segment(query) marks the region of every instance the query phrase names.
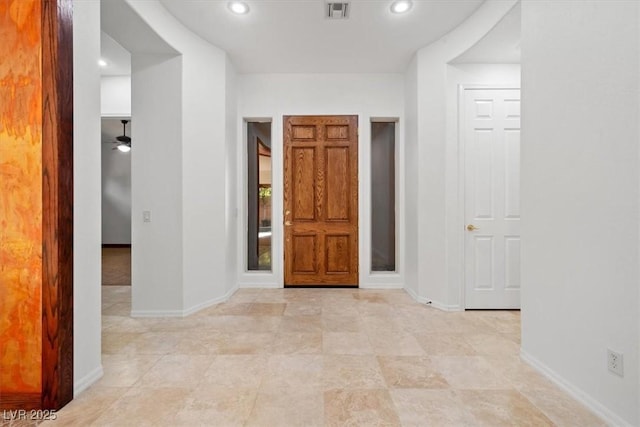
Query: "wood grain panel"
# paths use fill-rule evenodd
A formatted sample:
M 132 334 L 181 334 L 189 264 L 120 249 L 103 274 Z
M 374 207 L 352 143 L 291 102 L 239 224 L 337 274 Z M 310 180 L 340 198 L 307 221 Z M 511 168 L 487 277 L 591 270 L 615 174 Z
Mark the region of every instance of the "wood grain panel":
M 326 137 L 327 140 L 348 140 L 349 136 L 349 125 L 328 125 L 325 127 Z
M 350 239 L 349 235 L 325 235 L 326 259 L 326 274 L 341 274 L 348 273 L 350 268 L 350 256 L 351 254 L 349 241 Z
M 297 125 L 292 127 L 292 138 L 294 141 L 299 140 L 316 140 L 316 126 Z
M 358 151 L 357 116 L 285 116 L 284 121 L 284 229 L 285 285 L 323 285 L 358 286 L 358 168 L 357 159 Z M 307 201 L 312 201 L 315 212 L 313 218 L 309 218 Z M 313 150 L 313 156 L 308 155 L 308 150 Z
M 43 226 L 42 347 L 42 407 L 48 409 L 59 409 L 73 399 L 73 71 L 72 0 L 43 0 L 43 217 Z
M 349 191 L 350 175 L 349 147 L 327 147 L 325 153 L 326 187 L 326 215 L 325 217 L 327 221 L 349 221 L 350 203 Z
M 41 392 L 35 393 L 0 393 L 0 410 L 13 410 L 22 409 L 24 410 L 41 409 Z
M 293 177 L 292 197 L 293 205 L 293 220 L 314 220 L 316 211 L 315 200 L 315 148 L 301 148 L 295 147 L 292 149 Z
M 315 235 L 305 234 L 307 235 L 301 235 L 295 234 L 292 236 L 293 244 L 293 264 L 292 269 L 295 274 L 317 273 L 317 260 L 316 256 L 317 252 L 317 239 Z
M 41 373 L 42 360 L 41 299 L 42 277 L 42 70 L 42 30 L 41 26 L 42 6 L 40 0 L 0 0 L 0 404 L 17 401 L 14 397 L 32 393 L 40 393 L 42 388 Z

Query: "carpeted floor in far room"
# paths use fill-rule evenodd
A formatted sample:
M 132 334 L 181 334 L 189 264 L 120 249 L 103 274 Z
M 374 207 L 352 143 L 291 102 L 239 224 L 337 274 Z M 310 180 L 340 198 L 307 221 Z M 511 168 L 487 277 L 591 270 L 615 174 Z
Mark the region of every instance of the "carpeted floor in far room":
M 131 247 L 102 247 L 102 286 L 131 286 Z

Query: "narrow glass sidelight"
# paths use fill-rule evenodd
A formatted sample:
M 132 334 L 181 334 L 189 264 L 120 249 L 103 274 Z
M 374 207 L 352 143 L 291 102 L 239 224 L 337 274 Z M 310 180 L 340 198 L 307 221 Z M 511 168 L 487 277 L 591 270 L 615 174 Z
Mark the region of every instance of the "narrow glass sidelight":
M 247 265 L 249 271 L 264 270 L 270 271 L 272 266 L 272 192 L 271 123 L 253 122 L 247 122 L 247 210 L 248 214 L 247 221 Z
M 396 197 L 395 156 L 396 122 L 371 122 L 371 221 L 372 226 L 371 233 L 371 272 L 391 272 L 396 271 L 396 224 L 395 213 Z

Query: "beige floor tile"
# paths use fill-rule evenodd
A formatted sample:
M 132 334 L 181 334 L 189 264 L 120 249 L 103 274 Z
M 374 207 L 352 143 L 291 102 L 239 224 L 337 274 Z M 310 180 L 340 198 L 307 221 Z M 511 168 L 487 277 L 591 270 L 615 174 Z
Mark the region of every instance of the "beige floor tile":
M 60 410 L 56 412 L 56 419 L 38 424 L 38 425 L 56 427 L 54 426 L 84 427 L 89 425 L 94 422 L 119 398 L 128 390 L 127 388 L 113 387 L 104 387 L 101 385 L 94 385 Z
M 546 415 L 550 419 L 559 426 L 568 427 L 602 427 L 607 425 L 605 422 L 592 413 L 584 406 L 554 386 L 550 387 L 540 388 L 524 387 L 520 390 L 522 394 Z
M 521 360 L 519 356 L 486 356 L 485 359 L 496 373 L 510 381 L 513 388 L 518 389 L 523 386 L 533 388 L 551 389 L 555 388 L 554 384 L 539 373 L 526 363 Z
M 181 387 L 192 388 L 198 385 L 202 380 L 203 374 L 213 362 L 213 358 L 209 356 L 189 355 L 165 355 L 152 366 L 140 379 L 135 385 L 139 387 Z
M 213 361 L 203 375 L 203 383 L 227 387 L 252 388 L 258 388 L 267 369 L 268 356 L 264 355 L 220 355 L 213 358 Z
M 366 333 L 350 332 L 323 332 L 323 353 L 328 354 L 373 355 L 373 348 Z
M 271 347 L 271 354 L 321 354 L 323 347 L 323 337 L 321 332 L 313 332 L 309 333 L 305 332 L 281 332 L 276 335 Z
M 302 332 L 306 333 L 317 332 L 322 332 L 322 317 L 319 315 L 305 315 L 301 316 L 283 316 L 280 326 L 279 332 Z
M 332 389 L 378 389 L 387 388 L 378 362 L 374 356 L 346 355 L 324 355 L 323 378 L 323 386 L 325 390 Z
M 327 390 L 324 394 L 324 408 L 325 426 L 400 426 L 401 424 L 390 396 L 388 390 L 384 389 L 380 390 Z
M 102 310 L 102 315 L 121 316 L 130 316 L 131 312 L 131 304 L 128 302 L 116 302 L 118 303 L 111 304 L 106 307 Z
M 322 307 L 320 304 L 316 304 L 305 302 L 289 302 L 286 307 L 284 314 L 286 316 L 305 316 L 309 315 L 314 316 L 318 316 L 322 314 Z
M 369 331 L 369 338 L 374 350 L 375 354 L 382 355 L 418 356 L 426 355 L 425 352 L 413 335 L 401 332 L 392 333 L 386 332 L 381 332 L 377 333 L 373 331 Z
M 287 426 L 306 425 L 393 425 L 420 426 L 532 425 L 601 426 L 603 422 L 519 359 L 520 313 L 516 311 L 485 311 L 445 312 L 415 302 L 402 290 L 318 289 L 243 289 L 236 292 L 228 302 L 210 307 L 185 318 L 142 319 L 129 317 L 130 287 L 103 287 L 103 379 L 62 410 L 60 425 L 174 426 L 247 425 Z
M 168 354 L 178 345 L 184 335 L 178 332 L 146 332 L 139 335 L 120 351 L 123 354 L 156 354 L 163 355 Z
M 435 368 L 428 357 L 412 356 L 379 356 L 378 361 L 380 365 L 383 376 L 389 388 L 407 388 L 411 389 L 430 388 L 449 388 L 449 384 L 441 373 Z
M 236 333 L 226 333 L 219 335 L 215 342 L 212 341 L 212 346 L 217 354 L 266 354 L 270 352 L 275 335 L 275 333 L 257 333 L 240 332 Z
M 232 298 L 230 301 L 216 305 L 207 311 L 209 315 L 248 315 L 250 311 L 251 307 L 253 303 L 239 302 L 234 302 Z
M 144 427 L 169 426 L 174 425 L 176 415 L 182 408 L 191 391 L 187 388 L 164 387 L 156 388 L 135 388 L 130 389 L 102 413 L 98 419 L 93 423 L 94 426 L 135 427 Z
M 121 333 L 111 332 L 107 331 L 102 333 L 102 354 L 121 354 L 124 350 L 127 347 L 135 340 L 139 338 L 142 335 L 139 333 Z
M 520 346 L 512 341 L 505 338 L 497 334 L 475 334 L 473 335 L 467 335 L 465 339 L 476 351 L 479 355 L 519 355 L 520 351 Z
M 328 332 L 357 333 L 364 332 L 364 330 L 359 315 L 351 315 L 339 313 L 340 314 L 330 314 L 323 311 L 321 322 L 323 331 Z
M 253 302 L 248 311 L 248 315 L 259 316 L 282 316 L 286 308 L 287 304 L 285 303 L 277 303 L 257 302 Z
M 234 388 L 207 384 L 196 387 L 187 398 L 183 406 L 176 414 L 174 425 L 189 426 L 243 426 L 248 420 L 256 400 L 257 390 L 253 388 Z
M 285 389 L 277 388 L 273 389 L 261 387 L 258 392 L 255 404 L 247 422 L 245 426 L 268 427 L 324 426 L 324 409 L 323 392 L 320 388 L 299 387 L 295 389 Z
M 534 405 L 525 397 L 514 390 L 461 390 L 456 392 L 461 396 L 462 401 L 474 417 L 474 424 L 486 426 L 513 426 L 532 427 L 553 426 L 552 421 L 548 418 Z
M 104 374 L 99 383 L 101 387 L 130 387 L 137 383 L 160 359 L 163 356 L 157 355 L 103 355 L 102 360 Z
M 431 360 L 435 369 L 440 372 L 452 388 L 461 389 L 508 389 L 512 387 L 510 382 L 505 378 L 494 372 L 489 363 L 482 356 L 432 356 Z
M 416 339 L 427 355 L 442 356 L 468 356 L 477 355 L 476 351 L 465 339 L 465 335 L 455 333 L 449 334 L 434 333 L 430 334 L 415 334 Z
M 262 380 L 261 387 L 268 389 L 273 389 L 277 388 L 293 390 L 296 388 L 320 388 L 322 385 L 323 361 L 323 357 L 319 355 L 274 355 L 269 358 L 266 371 Z
M 467 409 L 458 395 L 453 390 L 441 389 L 393 389 L 390 393 L 396 408 L 403 427 L 416 427 L 439 426 L 445 427 L 464 426 L 473 426 L 474 419 Z

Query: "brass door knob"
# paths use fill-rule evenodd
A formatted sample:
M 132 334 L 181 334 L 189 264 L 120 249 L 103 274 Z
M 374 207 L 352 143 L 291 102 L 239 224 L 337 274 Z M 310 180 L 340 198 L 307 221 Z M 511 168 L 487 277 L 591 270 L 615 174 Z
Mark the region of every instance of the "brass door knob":
M 474 226 L 473 224 L 468 224 L 466 228 L 468 231 L 472 231 L 479 230 L 479 228 Z
M 291 226 L 292 224 L 292 222 L 290 221 L 286 221 L 284 225 L 287 226 Z

